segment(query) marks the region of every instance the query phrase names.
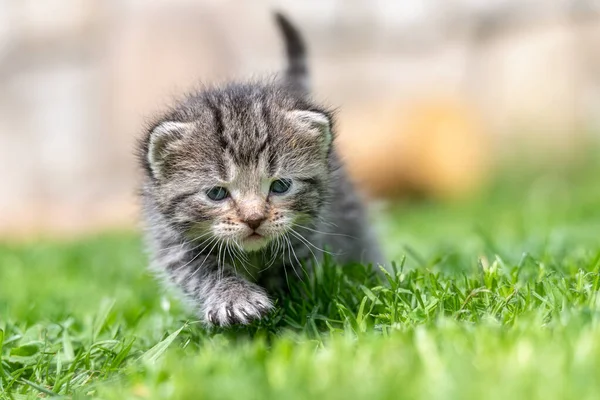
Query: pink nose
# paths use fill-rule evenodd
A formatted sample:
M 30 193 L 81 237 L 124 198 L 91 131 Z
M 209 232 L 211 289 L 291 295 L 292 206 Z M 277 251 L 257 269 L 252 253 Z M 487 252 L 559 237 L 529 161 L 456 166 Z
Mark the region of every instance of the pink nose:
M 255 215 L 257 216 L 252 216 L 247 219 L 244 221 L 250 228 L 254 230 L 258 229 L 261 224 L 265 219 L 262 215 Z

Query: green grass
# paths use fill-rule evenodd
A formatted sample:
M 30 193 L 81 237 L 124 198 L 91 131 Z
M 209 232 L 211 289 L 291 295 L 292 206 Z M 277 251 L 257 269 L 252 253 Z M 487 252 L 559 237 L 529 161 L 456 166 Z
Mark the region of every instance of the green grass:
M 384 213 L 380 224 L 387 252 L 396 262 L 396 269 L 383 280 L 359 264 L 341 269 L 329 262 L 278 301 L 278 310 L 266 320 L 248 328 L 207 332 L 169 295 L 164 293 L 145 270 L 146 261 L 140 240 L 135 234 L 115 233 L 73 242 L 42 241 L 34 244 L 0 244 L 0 398 L 86 398 L 117 399 L 140 398 L 223 399 L 229 398 L 278 399 L 376 399 L 380 398 L 511 399 L 561 398 L 596 399 L 600 397 L 600 194 L 598 166 L 584 171 L 505 179 L 476 199 L 457 204 L 398 204 Z

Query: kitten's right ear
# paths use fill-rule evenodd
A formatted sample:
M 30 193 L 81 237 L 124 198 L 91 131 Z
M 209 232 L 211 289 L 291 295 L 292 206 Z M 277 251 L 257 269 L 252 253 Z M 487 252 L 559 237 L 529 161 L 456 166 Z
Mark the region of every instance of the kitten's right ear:
M 166 175 L 166 170 L 168 162 L 169 153 L 173 149 L 173 145 L 181 139 L 185 133 L 191 129 L 192 124 L 181 122 L 167 121 L 161 123 L 153 129 L 150 134 L 147 155 L 147 161 L 153 176 L 157 179 L 162 180 Z
M 331 121 L 329 116 L 323 112 L 303 110 L 296 110 L 288 112 L 288 116 L 293 120 L 296 125 L 301 127 L 306 134 L 320 141 L 323 150 L 327 152 L 330 148 L 333 137 L 331 129 Z

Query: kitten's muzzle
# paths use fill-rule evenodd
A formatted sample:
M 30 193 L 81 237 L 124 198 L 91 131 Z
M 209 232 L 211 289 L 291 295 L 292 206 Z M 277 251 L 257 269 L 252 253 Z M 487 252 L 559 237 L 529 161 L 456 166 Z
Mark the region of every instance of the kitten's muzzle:
M 256 214 L 250 216 L 246 219 L 243 222 L 249 227 L 253 230 L 257 230 L 265 219 L 264 215 Z

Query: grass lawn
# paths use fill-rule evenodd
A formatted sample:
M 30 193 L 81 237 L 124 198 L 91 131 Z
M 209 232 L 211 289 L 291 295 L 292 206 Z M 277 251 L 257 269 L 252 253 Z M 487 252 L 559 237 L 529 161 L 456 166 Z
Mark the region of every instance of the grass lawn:
M 396 270 L 381 282 L 358 264 L 341 270 L 329 262 L 278 302 L 278 310 L 269 319 L 249 328 L 208 332 L 171 296 L 162 291 L 145 269 L 146 260 L 139 237 L 132 233 L 112 233 L 73 242 L 44 241 L 33 244 L 0 244 L 0 398 L 65 398 L 296 399 L 316 398 L 337 399 L 503 399 L 600 399 L 600 166 L 574 171 L 526 178 L 515 174 L 469 202 L 446 204 L 426 203 L 397 205 L 380 217 L 383 242 L 390 256 L 397 261 Z

